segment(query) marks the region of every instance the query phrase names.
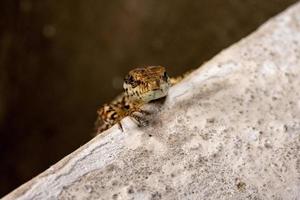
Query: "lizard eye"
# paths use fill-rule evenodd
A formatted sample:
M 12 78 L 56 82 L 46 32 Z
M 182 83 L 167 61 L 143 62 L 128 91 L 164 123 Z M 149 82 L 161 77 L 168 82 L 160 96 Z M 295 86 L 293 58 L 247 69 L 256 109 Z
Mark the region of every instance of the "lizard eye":
M 138 80 L 134 80 L 133 76 L 129 75 L 127 75 L 124 80 L 125 83 L 131 85 L 132 88 L 136 88 L 134 87 L 138 86 L 139 82 Z
M 133 87 L 131 88 L 133 88 L 137 87 L 139 83 L 138 81 L 131 80 L 133 81 L 129 84 Z
M 124 82 L 128 84 L 130 84 L 134 81 L 132 76 L 130 75 L 126 75 L 125 79 L 124 77 Z

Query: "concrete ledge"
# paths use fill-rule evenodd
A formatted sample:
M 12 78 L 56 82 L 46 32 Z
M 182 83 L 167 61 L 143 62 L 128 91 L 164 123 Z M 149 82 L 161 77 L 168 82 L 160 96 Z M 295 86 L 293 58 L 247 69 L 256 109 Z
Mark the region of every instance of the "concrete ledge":
M 134 123 L 127 118 L 123 122 L 125 130 L 123 134 L 116 126 L 98 136 L 38 176 L 4 197 L 4 199 L 149 199 L 300 199 L 300 2 L 277 17 L 273 18 L 254 33 L 221 53 L 194 72 L 181 83 L 173 87 L 164 102 L 157 102 L 149 105 L 145 108 L 154 111 L 149 117 L 150 125 L 144 128 L 137 128 Z

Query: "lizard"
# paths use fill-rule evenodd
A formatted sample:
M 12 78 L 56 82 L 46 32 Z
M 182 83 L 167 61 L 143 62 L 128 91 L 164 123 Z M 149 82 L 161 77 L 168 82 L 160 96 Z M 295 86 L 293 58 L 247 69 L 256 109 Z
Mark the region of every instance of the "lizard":
M 166 96 L 170 87 L 180 81 L 183 77 L 174 78 L 170 78 L 167 73 L 165 68 L 161 66 L 148 66 L 146 67 L 140 67 L 133 69 L 125 76 L 123 86 L 124 92 L 115 98 L 111 103 L 102 105 L 97 111 L 98 116 L 95 124 L 97 133 L 98 134 L 117 124 L 123 132 L 123 128 L 121 122 L 122 119 L 127 116 L 131 117 L 136 120 L 140 124 L 142 124 L 140 116 L 135 113 L 140 113 L 144 114 L 148 112 L 141 109 L 141 107 L 151 101 L 162 98 Z

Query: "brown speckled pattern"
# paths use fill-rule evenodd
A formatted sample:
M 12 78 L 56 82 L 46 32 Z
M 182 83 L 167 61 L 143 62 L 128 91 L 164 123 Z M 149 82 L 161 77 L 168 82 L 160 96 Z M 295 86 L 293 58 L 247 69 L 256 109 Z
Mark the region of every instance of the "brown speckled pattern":
M 119 96 L 113 101 L 109 104 L 105 104 L 97 110 L 98 116 L 96 123 L 96 130 L 98 134 L 111 127 L 117 123 L 122 130 L 121 120 L 127 116 L 131 116 L 135 119 L 140 123 L 139 118 L 133 113 L 138 112 L 142 112 L 141 107 L 142 106 L 150 101 L 161 98 L 166 96 L 171 84 L 170 80 L 168 76 L 164 67 L 160 66 L 147 66 L 149 67 L 136 68 L 130 71 L 126 76 L 124 80 L 124 88 L 125 92 Z M 171 83 L 175 84 L 177 81 L 173 78 Z M 181 80 L 179 77 L 177 80 Z

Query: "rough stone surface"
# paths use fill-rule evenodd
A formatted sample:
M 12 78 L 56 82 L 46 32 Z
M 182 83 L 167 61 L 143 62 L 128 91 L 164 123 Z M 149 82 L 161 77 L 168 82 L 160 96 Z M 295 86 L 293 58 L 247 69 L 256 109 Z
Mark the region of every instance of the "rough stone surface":
M 277 17 L 273 18 L 253 34 L 224 51 L 190 75 L 181 83 L 173 87 L 165 100 L 151 104 L 144 108 L 154 111 L 149 117 L 149 127 L 138 128 L 128 117 L 122 121 L 126 132 L 122 133 L 116 126 L 97 137 L 38 176 L 6 196 L 5 199 L 163 199 L 300 199 L 300 4 L 297 4 Z

